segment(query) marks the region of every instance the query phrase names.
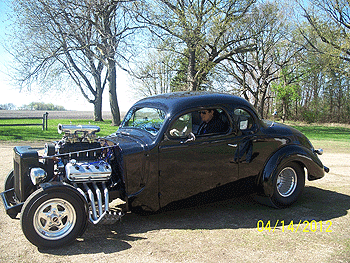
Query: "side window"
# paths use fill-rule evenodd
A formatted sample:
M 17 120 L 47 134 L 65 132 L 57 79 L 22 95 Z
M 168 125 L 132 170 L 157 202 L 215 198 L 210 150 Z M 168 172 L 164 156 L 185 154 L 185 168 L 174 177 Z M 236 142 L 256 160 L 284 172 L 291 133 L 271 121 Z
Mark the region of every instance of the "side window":
M 191 132 L 196 135 L 206 135 L 223 134 L 228 132 L 230 125 L 229 121 L 228 116 L 222 109 L 210 108 L 204 108 L 204 109 L 193 111 L 189 113 L 185 114 L 181 116 L 172 123 L 169 132 L 170 136 L 175 137 L 184 137 L 188 136 Z
M 254 120 L 252 116 L 246 110 L 242 109 L 235 109 L 234 112 L 238 124 L 238 128 L 242 131 L 249 130 L 254 126 Z
M 170 130 L 169 132 L 172 137 L 183 137 L 189 135 L 192 131 L 193 124 L 192 121 L 192 113 L 188 113 L 181 116 L 176 120 L 174 122 L 171 126 Z

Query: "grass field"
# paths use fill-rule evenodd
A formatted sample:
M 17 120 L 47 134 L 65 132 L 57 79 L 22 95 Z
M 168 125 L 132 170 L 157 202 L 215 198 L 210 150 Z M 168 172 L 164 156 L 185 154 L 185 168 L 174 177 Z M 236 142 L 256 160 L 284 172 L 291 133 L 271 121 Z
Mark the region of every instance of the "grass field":
M 107 120 L 103 122 L 97 122 L 87 119 L 48 119 L 48 130 L 44 132 L 40 126 L 9 126 L 1 127 L 0 132 L 0 141 L 27 141 L 56 140 L 61 139 L 62 135 L 57 132 L 58 124 L 81 125 L 98 125 L 102 130 L 96 135 L 101 136 L 105 136 L 113 133 L 119 128 L 115 126 L 111 126 L 111 120 Z M 303 132 L 310 140 L 323 141 L 335 141 L 347 143 L 350 143 L 350 125 L 328 124 L 306 124 L 291 122 L 287 122 L 287 124 Z M 38 123 L 38 120 L 0 120 L 0 124 L 23 123 Z
M 330 140 L 350 142 L 350 126 L 348 125 L 334 124 L 298 124 L 290 122 L 289 125 L 297 129 L 303 133 L 311 140 Z
M 111 126 L 111 120 L 107 120 L 103 122 L 97 122 L 89 120 L 83 119 L 70 120 L 68 119 L 50 119 L 48 122 L 48 130 L 43 131 L 41 126 L 7 126 L 1 127 L 0 132 L 0 141 L 26 141 L 57 140 L 62 138 L 62 135 L 58 133 L 57 128 L 58 124 L 75 125 L 96 125 L 100 127 L 101 131 L 96 135 L 101 136 L 105 136 L 110 134 L 116 131 L 119 128 L 115 126 Z M 21 123 L 38 123 L 38 120 L 0 120 L 0 124 Z

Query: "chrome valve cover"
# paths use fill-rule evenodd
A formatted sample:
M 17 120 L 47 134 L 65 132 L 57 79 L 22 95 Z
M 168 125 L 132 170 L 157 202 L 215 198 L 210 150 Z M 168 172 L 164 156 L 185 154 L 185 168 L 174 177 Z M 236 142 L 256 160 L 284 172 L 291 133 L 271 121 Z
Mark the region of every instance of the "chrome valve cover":
M 65 167 L 67 179 L 73 182 L 82 182 L 101 181 L 105 181 L 111 178 L 111 175 L 112 171 L 111 167 L 108 163 L 104 161 L 99 161 L 90 163 L 84 162 L 86 163 L 78 163 L 73 159 Z

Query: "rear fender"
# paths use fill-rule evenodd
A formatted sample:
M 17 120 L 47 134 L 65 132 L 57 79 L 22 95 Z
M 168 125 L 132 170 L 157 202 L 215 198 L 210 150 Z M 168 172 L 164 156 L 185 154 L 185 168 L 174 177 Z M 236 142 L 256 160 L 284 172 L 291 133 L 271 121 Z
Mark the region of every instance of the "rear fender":
M 266 196 L 272 196 L 274 191 L 274 187 L 273 183 L 274 179 L 277 175 L 278 168 L 290 162 L 295 162 L 299 164 L 308 171 L 308 179 L 311 180 L 322 178 L 324 175 L 324 167 L 322 163 L 318 157 L 310 150 L 304 147 L 296 145 L 289 145 L 291 146 L 286 146 L 280 149 L 271 156 L 267 162 L 262 172 L 258 178 L 258 185 L 262 187 L 262 194 Z

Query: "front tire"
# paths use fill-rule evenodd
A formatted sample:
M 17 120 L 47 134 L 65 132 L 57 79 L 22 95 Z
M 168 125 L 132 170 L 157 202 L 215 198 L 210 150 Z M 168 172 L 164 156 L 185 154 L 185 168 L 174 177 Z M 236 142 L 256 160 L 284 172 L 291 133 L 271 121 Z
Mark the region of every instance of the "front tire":
M 5 180 L 4 189 L 6 191 L 12 188 L 14 188 L 14 172 L 12 169 L 7 176 Z
M 12 169 L 7 176 L 5 180 L 4 189 L 6 191 L 7 191 L 14 188 L 14 172 Z M 11 205 L 15 205 L 18 203 L 15 201 L 15 197 L 13 193 L 14 192 L 7 192 L 6 195 L 6 197 L 8 201 Z
M 303 170 L 301 166 L 295 162 L 291 162 L 284 165 L 278 169 L 277 175 L 274 179 L 274 192 L 271 198 L 271 202 L 279 208 L 287 207 L 293 204 L 301 195 L 305 185 L 305 175 Z
M 27 239 L 33 244 L 39 247 L 43 247 L 54 248 L 66 245 L 72 242 L 84 231 L 87 221 L 87 217 L 84 204 L 76 194 L 66 189 L 52 189 L 44 190 L 40 188 L 30 195 L 22 207 L 21 216 L 21 222 L 22 230 Z

